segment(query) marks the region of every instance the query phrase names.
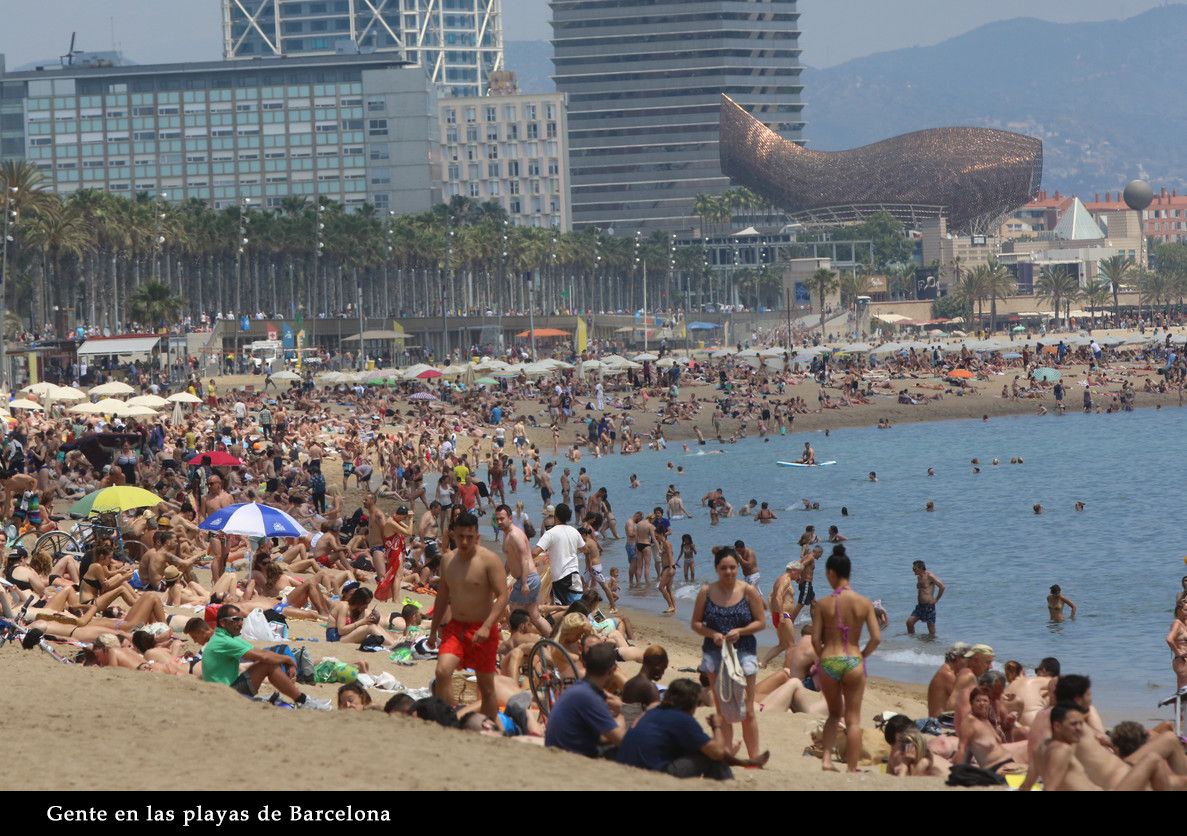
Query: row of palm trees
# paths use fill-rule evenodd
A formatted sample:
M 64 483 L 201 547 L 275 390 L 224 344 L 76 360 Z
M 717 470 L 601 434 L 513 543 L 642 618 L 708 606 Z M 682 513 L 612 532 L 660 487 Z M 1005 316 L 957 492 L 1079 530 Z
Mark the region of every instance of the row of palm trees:
M 216 210 L 196 199 L 178 204 L 144 193 L 130 198 L 88 189 L 62 197 L 49 191 L 37 168 L 25 162 L 0 163 L 0 201 L 9 198 L 7 305 L 31 331 L 39 331 L 55 310 L 75 310 L 78 321 L 118 331 L 136 322 L 150 327 L 203 314 L 237 316 L 261 311 L 284 317 L 357 314 L 360 297 L 363 313 L 370 317 L 465 315 L 488 312 L 620 311 L 680 309 L 686 304 L 758 299 L 769 303 L 778 295 L 770 268 L 725 276 L 714 270 L 701 246 L 679 246 L 671 235 L 615 236 L 592 230 L 571 233 L 514 226 L 501 206 L 458 197 L 425 213 L 406 216 L 380 212 L 370 205 L 349 213 L 341 204 L 287 197 L 272 211 L 249 205 Z M 646 301 L 641 280 L 645 268 L 648 276 Z

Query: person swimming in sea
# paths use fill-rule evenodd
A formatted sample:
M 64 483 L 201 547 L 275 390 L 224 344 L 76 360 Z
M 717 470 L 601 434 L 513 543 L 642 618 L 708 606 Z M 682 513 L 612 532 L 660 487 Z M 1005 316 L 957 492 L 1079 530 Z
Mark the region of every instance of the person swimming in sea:
M 1060 623 L 1064 621 L 1064 606 L 1070 607 L 1070 618 L 1074 620 L 1077 610 L 1076 605 L 1062 594 L 1061 587 L 1057 584 L 1050 587 L 1050 593 L 1047 597 L 1047 604 L 1049 611 L 1051 622 Z

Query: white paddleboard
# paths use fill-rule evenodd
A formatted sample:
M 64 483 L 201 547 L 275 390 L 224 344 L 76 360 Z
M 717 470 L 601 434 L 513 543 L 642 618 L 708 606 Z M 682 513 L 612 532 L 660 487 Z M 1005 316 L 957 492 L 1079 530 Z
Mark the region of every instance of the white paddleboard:
M 797 467 L 801 468 L 816 467 L 835 465 L 837 461 L 831 461 L 819 462 L 815 464 L 807 464 L 799 462 L 794 462 L 778 461 L 777 465 L 785 467 Z

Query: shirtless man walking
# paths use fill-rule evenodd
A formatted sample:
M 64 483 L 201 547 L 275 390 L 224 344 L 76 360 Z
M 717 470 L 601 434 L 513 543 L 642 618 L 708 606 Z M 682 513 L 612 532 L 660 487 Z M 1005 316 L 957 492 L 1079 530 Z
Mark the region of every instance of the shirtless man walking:
M 635 524 L 636 573 L 638 583 L 647 588 L 650 584 L 652 555 L 651 551 L 654 528 L 650 518 L 643 516 L 641 511 L 636 516 L 640 517 Z
M 626 549 L 628 560 L 628 581 L 631 588 L 636 586 L 639 573 L 638 566 L 638 557 L 635 542 L 637 524 L 643 517 L 642 511 L 636 511 L 626 522 L 625 527 Z M 599 501 L 595 495 L 590 498 L 589 507 L 597 508 Z M 587 517 L 596 512 L 587 510 Z
M 230 494 L 223 490 L 222 479 L 218 476 L 212 475 L 208 481 L 208 493 L 202 501 L 203 519 L 220 510 L 233 504 Z M 212 582 L 216 582 L 223 575 L 226 559 L 226 551 L 221 549 L 214 552 L 211 567 Z
M 789 619 L 783 618 L 784 614 L 789 612 L 790 606 L 794 601 L 793 585 L 802 570 L 802 564 L 798 561 L 793 561 L 787 565 L 785 572 L 778 577 L 773 585 L 768 601 L 773 625 L 777 632 L 779 643 L 769 649 L 762 659 L 760 667 L 765 668 L 778 654 L 790 651 L 795 643 L 794 623 Z
M 503 535 L 503 550 L 508 572 L 513 578 L 509 598 L 512 609 L 523 609 L 528 612 L 531 622 L 543 637 L 551 636 L 552 628 L 540 613 L 538 602 L 541 582 L 537 567 L 533 558 L 529 542 L 522 529 L 513 524 L 511 509 L 505 504 L 500 504 L 495 511 L 495 523 Z
M 508 603 L 509 595 L 503 564 L 499 557 L 479 544 L 479 521 L 472 513 L 462 512 L 451 523 L 450 531 L 458 548 L 442 557 L 439 586 L 430 631 L 429 646 L 437 647 L 439 631 L 442 635 L 435 675 L 435 694 L 448 698 L 452 688 L 452 676 L 459 666 L 474 669 L 481 698 L 481 712 L 497 723 L 499 707 L 495 692 L 495 676 L 497 669 L 497 654 L 501 637 L 495 626 Z M 449 617 L 442 632 L 441 625 L 447 613 Z
M 816 561 L 823 555 L 823 548 L 818 545 L 805 552 L 799 561 L 801 565 L 799 577 L 796 581 L 797 587 L 797 597 L 795 605 L 790 614 L 790 620 L 794 623 L 804 606 L 808 606 L 811 612 L 815 599 L 815 594 L 813 586 L 814 569 Z
M 925 622 L 930 636 L 935 636 L 936 606 L 945 591 L 945 586 L 940 579 L 927 569 L 923 560 L 915 560 L 912 566 L 912 570 L 917 579 L 917 605 L 905 623 L 909 635 L 914 635 L 914 625 L 921 620 Z
M 758 589 L 760 576 L 756 551 L 746 546 L 742 540 L 737 540 L 734 545 L 740 561 L 740 572 L 743 576 L 745 582 Z

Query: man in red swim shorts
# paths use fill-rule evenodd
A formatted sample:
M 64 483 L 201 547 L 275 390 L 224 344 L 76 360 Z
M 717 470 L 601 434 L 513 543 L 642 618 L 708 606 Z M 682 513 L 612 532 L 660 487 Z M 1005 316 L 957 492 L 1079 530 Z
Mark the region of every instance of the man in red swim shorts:
M 468 511 L 457 515 L 449 529 L 458 548 L 442 557 L 438 590 L 429 637 L 430 646 L 436 646 L 439 632 L 442 638 L 438 652 L 435 693 L 442 696 L 451 693 L 452 675 L 460 666 L 474 669 L 482 703 L 481 712 L 494 721 L 498 719 L 498 706 L 494 685 L 497 666 L 496 658 L 500 635 L 495 625 L 508 603 L 509 591 L 503 561 L 490 550 L 479 546 L 479 525 L 477 517 Z

